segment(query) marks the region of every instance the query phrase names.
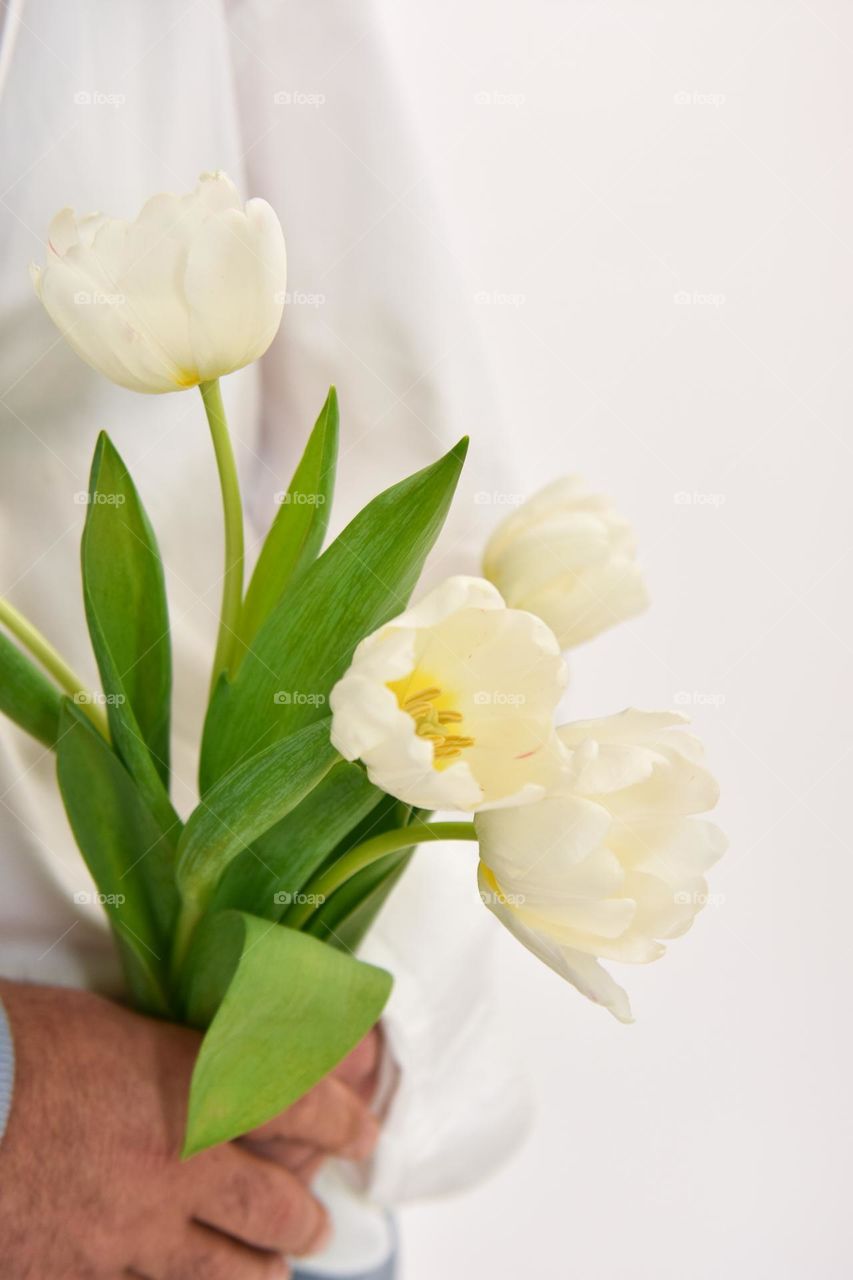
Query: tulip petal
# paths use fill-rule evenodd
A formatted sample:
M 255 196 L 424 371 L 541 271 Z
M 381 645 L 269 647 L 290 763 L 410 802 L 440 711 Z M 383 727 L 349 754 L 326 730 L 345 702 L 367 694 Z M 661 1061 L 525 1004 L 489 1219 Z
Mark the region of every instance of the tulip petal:
M 77 245 L 63 258 L 50 260 L 40 274 L 38 291 L 45 308 L 70 345 L 83 360 L 118 384 L 142 393 L 175 390 L 174 368 L 166 363 L 161 353 L 151 348 L 145 336 L 134 325 L 121 296 L 113 293 L 113 283 L 104 276 L 90 252 Z
M 266 201 L 250 201 L 245 213 L 230 209 L 204 223 L 190 243 L 184 285 L 189 314 L 189 332 L 196 367 L 202 381 L 242 367 L 265 352 L 280 325 L 286 280 L 286 257 L 284 239 L 277 217 Z
M 675 888 L 679 888 L 683 882 L 701 876 L 721 858 L 727 847 L 727 838 L 716 824 L 700 818 L 670 819 L 648 817 L 625 822 L 616 819 L 611 828 L 609 841 L 623 865 L 656 875 Z
M 489 877 L 481 866 L 478 877 L 481 896 L 488 907 L 514 936 L 533 954 L 561 977 L 568 981 L 589 999 L 607 1009 L 622 1023 L 633 1022 L 628 995 L 593 957 L 556 944 L 547 937 L 537 933 L 524 924 L 513 909 L 501 900 L 501 895 L 495 892 Z

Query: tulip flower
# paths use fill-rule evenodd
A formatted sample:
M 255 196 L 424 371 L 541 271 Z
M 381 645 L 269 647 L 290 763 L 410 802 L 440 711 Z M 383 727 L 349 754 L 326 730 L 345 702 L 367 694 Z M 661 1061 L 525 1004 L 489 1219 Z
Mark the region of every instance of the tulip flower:
M 30 268 L 37 293 L 55 324 L 80 358 L 118 384 L 138 392 L 159 393 L 181 390 L 219 378 L 256 360 L 267 350 L 280 325 L 286 279 L 286 257 L 283 233 L 276 214 L 264 199 L 252 199 L 243 208 L 233 184 L 224 173 L 203 174 L 194 192 L 181 196 L 163 193 L 149 199 L 135 220 L 129 222 L 94 214 L 78 218 L 69 207 L 59 212 L 50 225 L 47 262 Z
M 646 607 L 648 600 L 643 579 L 635 560 L 634 538 L 629 523 L 617 514 L 607 498 L 589 493 L 579 477 L 567 477 L 550 484 L 506 518 L 493 533 L 485 549 L 484 575 L 499 588 L 510 607 L 527 610 L 541 617 L 556 634 L 564 650 L 579 644 L 618 622 L 634 616 Z
M 553 715 L 567 678 L 557 640 L 542 621 L 532 615 L 507 608 L 496 588 L 482 579 L 460 576 L 448 579 L 417 604 L 360 642 L 348 670 L 331 691 L 332 743 L 347 760 L 361 759 L 372 782 L 388 793 L 419 808 L 474 810 L 505 804 L 524 804 L 540 797 L 555 774 L 562 750 L 554 734 Z
M 194 192 L 181 196 L 163 193 L 149 199 L 134 222 L 112 219 L 98 213 L 77 218 L 70 207 L 58 212 L 50 226 L 47 262 L 43 268 L 31 265 L 33 284 L 46 310 L 72 348 L 89 365 L 123 387 L 144 393 L 165 393 L 199 386 L 210 426 L 222 491 L 225 525 L 225 559 L 222 610 L 211 684 L 236 664 L 242 603 L 244 543 L 242 508 L 238 480 L 218 379 L 257 360 L 268 348 L 280 326 L 286 279 L 286 247 L 279 219 L 266 201 L 252 198 L 243 208 L 233 183 L 223 172 L 203 174 Z
M 709 896 L 703 874 L 724 852 L 725 840 L 717 826 L 695 816 L 715 806 L 717 784 L 702 763 L 702 747 L 682 729 L 682 715 L 630 710 L 614 717 L 566 725 L 556 731 L 569 761 L 553 791 L 535 805 L 475 815 L 474 824 L 480 843 L 480 891 L 487 906 L 529 950 L 592 1000 L 605 1006 L 622 1022 L 632 1021 L 627 995 L 598 961 L 602 958 L 631 963 L 651 962 L 665 953 L 662 941 L 684 934 Z

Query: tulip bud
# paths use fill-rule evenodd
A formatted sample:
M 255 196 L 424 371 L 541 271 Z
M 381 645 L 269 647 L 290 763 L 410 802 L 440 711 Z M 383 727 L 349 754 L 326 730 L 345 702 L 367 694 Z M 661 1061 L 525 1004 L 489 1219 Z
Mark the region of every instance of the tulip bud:
M 132 223 L 95 214 L 78 219 L 70 208 L 63 209 L 52 221 L 45 267 L 30 266 L 35 288 L 49 315 L 73 349 L 87 363 L 119 385 L 148 394 L 175 391 L 208 382 L 251 363 L 267 350 L 281 322 L 286 278 L 286 255 L 282 228 L 271 206 L 257 198 L 242 207 L 233 184 L 224 173 L 203 174 L 195 191 L 187 195 L 158 194 L 149 200 Z
M 589 493 L 578 477 L 565 477 L 546 487 L 503 521 L 488 541 L 484 559 L 484 575 L 497 586 L 510 607 L 527 610 L 542 618 L 554 632 L 564 650 L 581 643 L 609 627 L 642 611 L 648 602 L 644 581 L 635 560 L 634 540 L 630 526 L 612 507 L 607 498 Z

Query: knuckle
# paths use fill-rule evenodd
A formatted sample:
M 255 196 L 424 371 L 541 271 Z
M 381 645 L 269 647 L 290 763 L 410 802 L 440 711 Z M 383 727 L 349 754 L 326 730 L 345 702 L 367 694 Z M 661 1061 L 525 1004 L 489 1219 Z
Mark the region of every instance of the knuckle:
M 244 1219 L 249 1214 L 261 1191 L 259 1183 L 259 1173 L 253 1170 L 251 1174 L 241 1171 L 237 1171 L 231 1175 L 224 1191 L 224 1197 L 228 1211 Z
M 316 1085 L 290 1108 L 289 1116 L 292 1126 L 302 1131 L 314 1131 L 324 1118 L 328 1103 L 326 1090 Z

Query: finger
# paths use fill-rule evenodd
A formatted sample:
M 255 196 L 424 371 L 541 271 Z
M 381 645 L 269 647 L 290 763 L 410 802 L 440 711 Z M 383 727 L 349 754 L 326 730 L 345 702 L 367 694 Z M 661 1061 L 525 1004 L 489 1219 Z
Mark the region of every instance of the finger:
M 364 1159 L 374 1149 L 379 1133 L 378 1122 L 366 1105 L 353 1091 L 339 1080 L 332 1077 L 326 1077 L 286 1111 L 249 1135 L 254 1140 L 285 1139 L 308 1144 L 318 1150 L 352 1159 Z
M 267 1140 L 239 1139 L 241 1145 L 260 1158 L 273 1161 L 297 1176 L 308 1186 L 327 1158 L 327 1153 L 318 1151 L 308 1144 L 275 1137 Z
M 150 1275 L 158 1280 L 186 1280 L 190 1277 L 202 1277 L 206 1280 L 286 1280 L 292 1274 L 287 1262 L 279 1255 L 250 1248 L 201 1224 L 188 1223 L 180 1244 L 162 1264 L 149 1264 Z
M 322 1248 L 331 1233 L 326 1209 L 293 1173 L 273 1162 L 257 1158 L 241 1147 L 231 1144 L 219 1150 L 223 1155 L 214 1174 L 209 1170 L 192 1215 L 197 1222 L 257 1249 L 275 1250 L 284 1254 L 302 1256 Z
M 383 1038 L 381 1027 L 377 1024 L 355 1047 L 332 1072 L 335 1077 L 356 1088 L 375 1079 L 383 1049 Z
M 318 1156 L 316 1147 L 304 1142 L 276 1137 L 265 1139 L 246 1137 L 235 1140 L 239 1145 L 258 1157 L 271 1160 L 294 1173 L 301 1174 L 304 1167 L 317 1158 L 323 1160 L 325 1153 Z

